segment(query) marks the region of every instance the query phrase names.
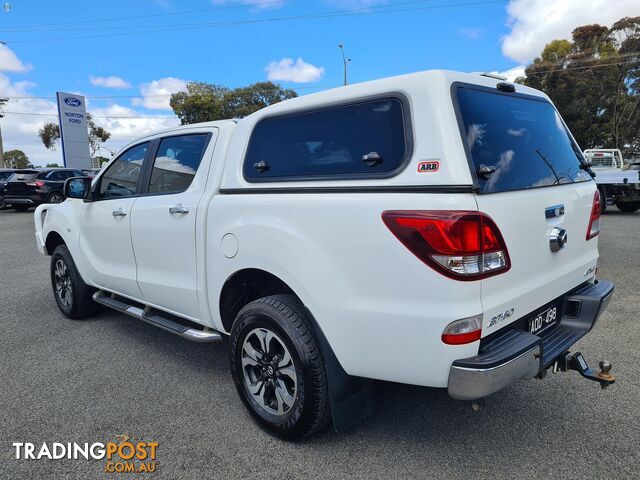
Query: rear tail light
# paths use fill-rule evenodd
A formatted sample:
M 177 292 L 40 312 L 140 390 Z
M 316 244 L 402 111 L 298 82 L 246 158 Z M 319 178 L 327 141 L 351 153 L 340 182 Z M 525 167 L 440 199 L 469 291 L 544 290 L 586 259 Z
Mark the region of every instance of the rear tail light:
M 596 190 L 594 195 L 591 213 L 590 218 L 586 236 L 586 240 L 590 240 L 598 235 L 600 230 L 601 202 L 601 198 L 599 190 Z
M 482 320 L 482 315 L 481 315 L 453 321 L 444 329 L 441 337 L 443 342 L 450 345 L 458 345 L 471 343 L 480 339 L 481 338 Z
M 45 184 L 46 183 L 41 181 L 38 181 L 34 182 L 26 182 L 25 184 L 28 186 L 43 187 Z
M 506 272 L 510 267 L 510 261 L 506 245 L 498 228 L 490 217 L 480 212 L 464 211 L 387 211 L 382 214 L 383 221 L 395 236 L 415 255 L 430 267 L 451 278 L 458 280 L 476 280 Z

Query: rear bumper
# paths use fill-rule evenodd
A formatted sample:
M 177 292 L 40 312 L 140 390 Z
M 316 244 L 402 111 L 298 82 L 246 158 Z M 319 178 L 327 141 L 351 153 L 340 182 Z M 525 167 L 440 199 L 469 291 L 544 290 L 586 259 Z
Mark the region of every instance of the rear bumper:
M 448 392 L 451 397 L 462 400 L 475 400 L 489 395 L 520 379 L 532 378 L 550 365 L 561 355 L 593 328 L 599 316 L 609 303 L 614 289 L 613 284 L 605 279 L 593 284 L 585 284 L 567 293 L 563 297 L 565 307 L 562 312 L 571 312 L 563 316 L 555 328 L 538 336 L 529 333 L 519 325 L 510 326 L 482 341 L 479 354 L 473 357 L 456 360 L 449 371 Z
M 12 205 L 26 205 L 35 206 L 44 203 L 45 199 L 44 199 L 37 195 L 5 195 L 5 203 Z

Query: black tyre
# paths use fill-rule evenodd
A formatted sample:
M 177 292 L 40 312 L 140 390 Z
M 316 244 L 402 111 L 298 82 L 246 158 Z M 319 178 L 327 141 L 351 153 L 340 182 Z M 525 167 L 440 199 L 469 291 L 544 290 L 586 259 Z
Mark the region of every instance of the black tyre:
M 607 201 L 606 192 L 604 188 L 602 187 L 598 187 L 598 189 L 600 193 L 600 199 L 601 213 L 605 212 L 607 208 Z
M 47 198 L 47 203 L 54 204 L 62 203 L 65 199 L 64 194 L 63 196 L 62 192 L 57 191 L 53 191 L 55 192 L 51 192 Z
M 0 210 L 4 210 L 7 206 L 7 205 L 4 199 L 4 196 L 0 196 Z
M 621 211 L 625 213 L 632 213 L 638 211 L 640 208 L 640 202 L 618 202 L 617 204 L 616 202 L 616 207 Z
M 72 257 L 66 245 L 60 245 L 54 251 L 51 257 L 50 273 L 52 286 L 54 297 L 59 308 L 67 318 L 75 319 L 79 319 L 90 315 L 96 311 L 96 304 L 92 298 L 95 289 L 87 285 L 81 277 L 76 267 Z
M 12 208 L 17 211 L 22 212 L 26 211 L 30 208 L 29 207 L 28 205 L 11 205 Z
M 300 301 L 293 295 L 275 295 L 256 300 L 245 306 L 238 314 L 232 328 L 229 346 L 229 353 L 232 376 L 239 394 L 252 416 L 263 428 L 281 438 L 295 439 L 310 435 L 327 426 L 330 414 L 327 382 L 323 361 L 309 320 Z

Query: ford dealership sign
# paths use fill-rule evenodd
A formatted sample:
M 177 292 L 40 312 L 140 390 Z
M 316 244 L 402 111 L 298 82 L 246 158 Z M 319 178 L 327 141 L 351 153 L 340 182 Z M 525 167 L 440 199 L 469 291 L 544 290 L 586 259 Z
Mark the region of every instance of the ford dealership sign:
M 57 92 L 58 111 L 62 151 L 64 165 L 68 168 L 85 169 L 91 167 L 91 161 L 89 145 L 86 106 L 85 97 L 71 93 Z

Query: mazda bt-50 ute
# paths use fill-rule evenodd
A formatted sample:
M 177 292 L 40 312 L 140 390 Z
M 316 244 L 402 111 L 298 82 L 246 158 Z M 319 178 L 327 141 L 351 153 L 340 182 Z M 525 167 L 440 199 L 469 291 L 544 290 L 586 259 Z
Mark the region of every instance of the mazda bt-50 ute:
M 39 206 L 35 213 L 38 250 L 51 257 L 51 283 L 55 300 L 64 315 L 74 319 L 90 316 L 97 305 L 109 307 L 194 342 L 217 342 L 227 335 L 230 369 L 240 397 L 257 422 L 280 437 L 294 438 L 312 434 L 332 422 L 335 428 L 344 429 L 371 410 L 371 379 L 447 389 L 451 398 L 479 400 L 521 379 L 543 376 L 547 369 L 575 371 L 606 386 L 615 381 L 606 362 L 595 371 L 570 347 L 592 329 L 614 292 L 611 282 L 596 279 L 601 200 L 587 162 L 550 99 L 539 91 L 484 76 L 443 71 L 430 71 L 349 86 L 281 102 L 242 119 L 188 125 L 149 135 L 131 143 L 94 178 L 68 179 L 63 204 Z

